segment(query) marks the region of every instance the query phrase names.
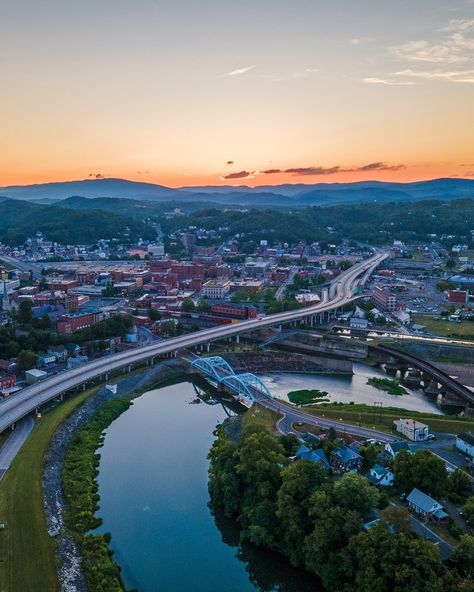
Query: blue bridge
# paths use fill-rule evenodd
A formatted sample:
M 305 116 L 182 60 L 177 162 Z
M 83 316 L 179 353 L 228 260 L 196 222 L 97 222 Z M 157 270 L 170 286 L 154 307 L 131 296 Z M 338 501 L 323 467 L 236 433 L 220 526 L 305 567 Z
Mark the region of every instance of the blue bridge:
M 256 401 L 260 394 L 269 398 L 273 398 L 272 394 L 260 378 L 251 373 L 246 373 L 236 374 L 233 368 L 221 356 L 213 356 L 205 358 L 197 358 L 192 363 L 193 368 L 198 370 L 211 381 L 233 392 L 239 397 L 244 397 L 252 402 Z

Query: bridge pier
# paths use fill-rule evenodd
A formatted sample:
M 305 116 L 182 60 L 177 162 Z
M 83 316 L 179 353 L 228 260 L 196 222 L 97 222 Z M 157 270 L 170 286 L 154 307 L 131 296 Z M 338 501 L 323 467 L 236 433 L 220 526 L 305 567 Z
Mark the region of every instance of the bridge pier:
M 235 337 L 236 344 L 239 344 L 240 342 L 240 336 L 238 333 Z
M 438 382 L 434 379 L 432 379 L 429 384 L 425 389 L 424 391 L 426 395 L 430 395 L 438 397 L 441 394 L 439 389 Z

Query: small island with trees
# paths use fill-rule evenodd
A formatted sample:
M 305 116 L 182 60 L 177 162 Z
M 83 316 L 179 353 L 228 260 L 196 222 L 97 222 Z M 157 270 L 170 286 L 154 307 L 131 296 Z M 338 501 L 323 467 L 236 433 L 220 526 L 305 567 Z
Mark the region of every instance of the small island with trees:
M 368 384 L 378 389 L 386 392 L 391 395 L 400 396 L 408 394 L 408 393 L 404 387 L 402 387 L 398 381 L 385 378 L 372 377 L 368 379 L 367 384 Z
M 288 393 L 288 398 L 291 403 L 299 407 L 304 406 L 311 405 L 323 402 L 329 402 L 328 392 L 315 389 L 303 389 L 301 390 L 292 391 Z

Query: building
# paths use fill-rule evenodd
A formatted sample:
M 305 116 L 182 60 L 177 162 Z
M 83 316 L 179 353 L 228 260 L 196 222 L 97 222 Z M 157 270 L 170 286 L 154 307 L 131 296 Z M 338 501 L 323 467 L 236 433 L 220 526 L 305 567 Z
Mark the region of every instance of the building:
M 465 432 L 456 436 L 456 448 L 462 452 L 470 457 L 471 461 L 474 461 L 474 433 L 470 432 Z
M 415 442 L 424 441 L 428 439 L 429 433 L 429 426 L 413 419 L 405 418 L 401 418 L 393 422 L 396 430 L 397 431 L 402 434 L 410 440 Z
M 368 320 L 366 319 L 354 317 L 350 319 L 349 327 L 355 329 L 367 329 L 368 327 Z
M 341 473 L 355 471 L 360 471 L 362 467 L 362 456 L 357 451 L 342 445 L 331 453 L 330 458 L 330 462 L 331 466 L 336 473 Z
M 65 334 L 70 334 L 76 331 L 84 329 L 96 324 L 100 321 L 100 314 L 96 311 L 87 311 L 83 312 L 69 313 L 62 316 L 60 320 L 58 320 L 56 327 L 58 334 L 64 335 Z
M 387 487 L 392 486 L 395 480 L 395 474 L 390 471 L 389 469 L 385 468 L 380 465 L 376 464 L 369 471 L 366 476 L 371 483 L 382 486 Z
M 448 290 L 448 301 L 454 303 L 461 304 L 465 305 L 467 303 L 469 294 L 467 290 L 461 290 L 458 289 L 454 290 Z
M 152 257 L 156 259 L 161 259 L 164 257 L 165 251 L 164 244 L 162 243 L 157 243 L 155 244 L 149 244 L 148 247 L 148 254 Z
M 16 383 L 16 375 L 14 374 L 7 374 L 5 375 L 0 375 L 0 391 L 2 391 L 9 388 L 14 387 Z
M 394 459 L 397 454 L 402 450 L 406 450 L 407 452 L 414 453 L 420 447 L 416 444 L 410 444 L 405 440 L 396 440 L 386 444 L 384 450 L 388 457 Z
M 441 521 L 449 516 L 443 511 L 443 507 L 437 500 L 415 488 L 414 488 L 406 499 L 409 507 L 417 513 L 431 520 Z
M 41 371 L 43 370 L 34 369 L 30 369 L 25 372 L 25 376 L 27 384 L 34 384 L 40 381 L 48 376 L 47 372 Z
M 379 308 L 386 312 L 394 312 L 397 308 L 397 297 L 392 293 L 390 289 L 379 285 L 376 285 L 372 293 L 373 300 Z
M 229 293 L 230 289 L 230 281 L 226 280 L 209 280 L 203 284 L 202 289 L 202 293 L 204 297 L 215 300 L 222 299 Z
M 249 305 L 238 304 L 228 303 L 219 303 L 211 306 L 211 313 L 221 316 L 240 319 L 251 319 L 257 317 L 257 311 L 256 307 Z
M 295 454 L 295 458 L 302 460 L 309 460 L 321 464 L 322 467 L 328 470 L 330 469 L 330 464 L 324 451 L 321 449 L 310 450 L 307 446 L 301 445 Z

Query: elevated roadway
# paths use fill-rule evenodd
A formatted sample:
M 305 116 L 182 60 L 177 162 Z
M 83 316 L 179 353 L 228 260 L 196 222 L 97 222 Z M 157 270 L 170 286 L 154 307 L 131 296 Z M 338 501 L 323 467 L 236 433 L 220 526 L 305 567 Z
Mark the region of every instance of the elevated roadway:
M 289 323 L 332 311 L 360 297 L 354 293 L 360 277 L 366 278 L 388 255 L 380 252 L 370 258 L 359 263 L 338 276 L 331 286 L 331 290 L 317 305 L 232 324 L 207 329 L 190 334 L 162 341 L 92 361 L 78 368 L 50 377 L 37 384 L 27 387 L 10 398 L 0 402 L 0 433 L 22 418 L 49 401 L 63 394 L 98 378 L 107 380 L 109 373 L 124 369 L 130 370 L 134 364 L 153 362 L 155 358 L 168 354 L 174 355 L 180 350 L 203 344 L 208 344 L 213 341 L 238 335 L 264 327 Z

